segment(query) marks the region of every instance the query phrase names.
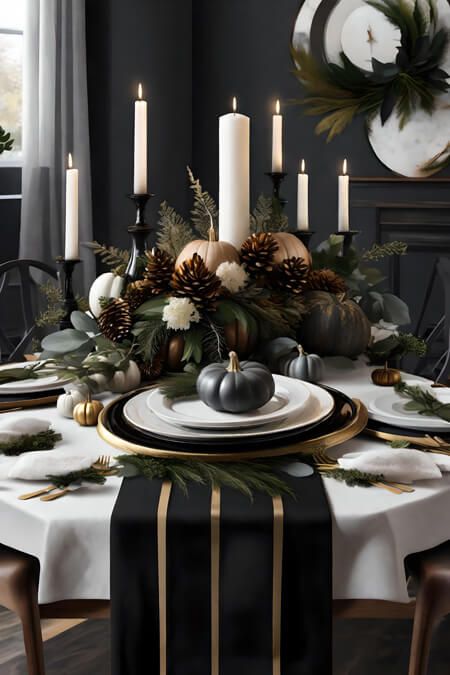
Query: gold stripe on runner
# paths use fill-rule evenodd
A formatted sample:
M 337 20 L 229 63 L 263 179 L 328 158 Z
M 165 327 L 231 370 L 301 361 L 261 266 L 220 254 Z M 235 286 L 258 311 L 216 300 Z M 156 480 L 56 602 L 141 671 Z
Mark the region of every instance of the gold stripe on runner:
M 212 490 L 211 499 L 211 675 L 219 675 L 219 585 L 220 563 L 220 511 L 221 505 L 220 501 L 221 497 L 220 488 L 215 485 Z
M 166 536 L 167 528 L 167 516 L 172 484 L 170 481 L 165 480 L 162 484 L 158 505 L 157 514 L 157 542 L 158 564 L 158 589 L 159 611 L 160 675 L 167 675 L 167 540 Z
M 281 612 L 282 578 L 283 546 L 283 522 L 284 514 L 282 498 L 276 495 L 273 499 L 273 515 L 274 519 L 273 526 L 273 587 L 272 610 L 272 647 L 273 675 L 281 675 Z

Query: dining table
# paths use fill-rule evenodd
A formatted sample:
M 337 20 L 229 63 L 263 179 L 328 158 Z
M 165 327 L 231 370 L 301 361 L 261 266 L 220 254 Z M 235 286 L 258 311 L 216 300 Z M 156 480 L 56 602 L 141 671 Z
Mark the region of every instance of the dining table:
M 412 602 L 405 565 L 407 555 L 434 547 L 450 539 L 450 473 L 437 480 L 425 480 L 414 483 L 414 491 L 397 494 L 375 487 L 353 487 L 330 477 L 323 478 L 332 518 L 332 558 L 333 599 L 343 601 L 381 601 L 406 605 Z M 112 475 L 104 485 L 85 485 L 55 501 L 20 500 L 19 495 L 42 488 L 42 482 L 8 479 L 7 474 L 15 458 L 0 456 L 0 543 L 36 557 L 40 564 L 38 600 L 41 606 L 62 601 L 110 600 L 110 522 L 122 479 Z M 101 455 L 115 456 L 123 453 L 104 442 L 93 427 L 81 427 L 72 420 L 61 416 L 53 406 L 5 413 L 11 419 L 38 417 L 50 421 L 53 429 L 63 436 L 51 454 L 81 453 L 95 460 Z M 356 360 L 330 358 L 325 360 L 325 376 L 323 383 L 367 404 L 387 390 L 374 385 L 370 377 L 372 369 L 363 358 Z M 362 435 L 328 451 L 335 458 L 350 452 L 364 452 L 385 445 L 384 441 Z M 421 381 L 425 379 L 408 375 L 408 379 Z M 104 400 L 112 400 L 112 395 L 106 394 Z

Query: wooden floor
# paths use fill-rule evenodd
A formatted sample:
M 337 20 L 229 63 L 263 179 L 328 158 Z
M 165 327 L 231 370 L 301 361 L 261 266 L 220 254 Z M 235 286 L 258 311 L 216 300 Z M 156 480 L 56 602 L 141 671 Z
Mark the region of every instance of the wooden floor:
M 409 645 L 412 622 L 403 620 L 384 621 L 378 620 L 344 620 L 336 622 L 334 636 L 334 675 L 407 675 Z M 97 620 L 81 623 L 45 641 L 45 652 L 47 675 L 109 675 L 109 621 Z M 21 633 L 17 620 L 10 612 L 0 609 L 0 675 L 27 675 L 23 653 Z M 450 675 L 450 615 L 436 631 L 428 675 Z M 51 636 L 69 624 L 51 622 L 44 625 L 44 635 Z

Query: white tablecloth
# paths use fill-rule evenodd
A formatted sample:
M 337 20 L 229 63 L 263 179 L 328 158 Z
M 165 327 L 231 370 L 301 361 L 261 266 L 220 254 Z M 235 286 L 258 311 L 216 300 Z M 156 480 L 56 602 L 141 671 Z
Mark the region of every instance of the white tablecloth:
M 404 559 L 408 554 L 432 547 L 450 539 L 450 475 L 441 480 L 417 482 L 415 493 L 394 495 L 377 488 L 351 488 L 332 479 L 324 479 L 333 519 L 333 573 L 334 597 L 338 599 L 379 599 L 408 602 L 404 564 Z M 66 599 L 109 599 L 109 536 L 110 518 L 120 485 L 120 479 L 111 478 L 104 487 L 88 486 L 55 502 L 43 502 L 39 500 L 19 501 L 16 496 L 41 487 L 39 483 L 6 480 L 0 481 L 0 542 L 38 557 L 41 564 L 39 601 L 45 603 Z M 78 427 L 73 421 L 60 417 L 54 408 L 8 414 L 8 419 L 19 416 L 41 417 L 52 421 L 54 429 L 62 433 L 63 441 L 55 452 L 81 449 L 94 459 L 101 454 L 115 454 L 114 450 L 99 438 L 94 429 Z M 350 369 L 342 370 L 331 359 L 327 365 L 327 383 L 367 402 L 374 395 L 378 396 L 384 391 L 371 384 L 369 370 L 360 362 L 352 363 Z M 346 452 L 373 448 L 379 442 L 361 437 L 333 450 L 335 457 Z M 2 457 L 1 462 L 14 461 Z

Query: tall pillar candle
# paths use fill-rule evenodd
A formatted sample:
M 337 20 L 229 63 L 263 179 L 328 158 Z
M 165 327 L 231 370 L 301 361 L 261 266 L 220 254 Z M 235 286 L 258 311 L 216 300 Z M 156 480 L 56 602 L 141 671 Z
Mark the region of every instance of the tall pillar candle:
M 280 102 L 278 99 L 276 103 L 275 114 L 273 115 L 272 132 L 272 173 L 281 173 L 283 170 L 283 118 L 280 112 Z
M 73 168 L 72 156 L 69 152 L 68 159 L 68 168 L 66 171 L 66 200 L 65 223 L 65 253 L 64 257 L 67 260 L 79 259 L 79 229 L 78 206 L 78 182 L 79 174 L 78 169 Z
M 142 99 L 142 84 L 138 85 L 138 98 L 135 102 L 134 137 L 134 183 L 133 188 L 134 194 L 143 194 L 147 193 L 147 101 Z
M 343 163 L 343 173 L 338 178 L 338 230 L 342 232 L 349 231 L 349 177 L 347 173 L 347 160 L 345 159 Z
M 238 249 L 250 233 L 250 118 L 236 112 L 236 99 L 233 99 L 233 113 L 221 116 L 219 120 L 219 240 L 228 241 Z
M 302 231 L 308 231 L 309 227 L 309 177 L 307 173 L 305 173 L 305 161 L 302 159 L 298 179 L 297 208 L 297 230 Z

